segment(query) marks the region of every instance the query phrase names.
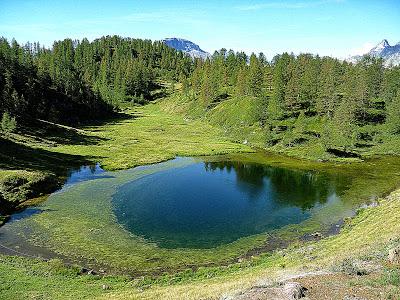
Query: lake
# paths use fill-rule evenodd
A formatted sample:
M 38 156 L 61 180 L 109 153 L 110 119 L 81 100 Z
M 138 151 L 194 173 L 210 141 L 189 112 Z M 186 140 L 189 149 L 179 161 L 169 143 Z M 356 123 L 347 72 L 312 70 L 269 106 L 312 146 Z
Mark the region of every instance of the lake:
M 344 187 L 340 177 L 317 172 L 294 170 L 263 165 L 262 164 L 223 160 L 215 162 L 200 161 L 183 167 L 169 169 L 145 176 L 120 187 L 112 200 L 117 220 L 128 230 L 135 234 L 155 242 L 161 247 L 174 248 L 180 247 L 209 248 L 234 241 L 242 237 L 269 231 L 290 224 L 296 224 L 310 217 L 312 211 L 319 209 L 327 203 L 341 201 L 337 195 Z
M 324 236 L 338 231 L 337 224 L 347 217 L 354 215 L 356 210 L 399 186 L 400 180 L 400 159 L 396 157 L 371 158 L 361 163 L 327 163 L 298 160 L 261 152 L 203 157 L 179 157 L 165 162 L 118 171 L 104 171 L 99 165 L 82 167 L 71 172 L 62 189 L 50 195 L 47 200 L 22 212 L 14 214 L 8 222 L 0 228 L 0 252 L 14 254 L 48 258 L 58 257 L 69 262 L 139 274 L 162 270 L 179 269 L 183 266 L 197 266 L 226 264 L 255 249 L 274 249 L 302 239 L 310 239 L 317 230 Z

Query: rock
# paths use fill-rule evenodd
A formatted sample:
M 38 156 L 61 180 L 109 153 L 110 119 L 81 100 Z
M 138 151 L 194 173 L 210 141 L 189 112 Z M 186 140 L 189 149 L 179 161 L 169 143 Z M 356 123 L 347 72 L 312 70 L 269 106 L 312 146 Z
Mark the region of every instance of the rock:
M 380 264 L 377 264 L 369 261 L 355 260 L 353 264 L 358 270 L 357 275 L 365 275 L 380 271 L 381 271 L 382 267 Z
M 400 264 L 400 246 L 393 248 L 389 250 L 389 252 L 388 259 L 391 264 Z
M 102 287 L 103 290 L 107 290 L 111 289 L 110 286 L 109 286 L 105 284 L 103 284 Z
M 322 238 L 322 234 L 320 232 L 316 232 L 311 234 L 310 233 L 310 237 L 315 238 L 313 239 L 318 239 Z
M 278 287 L 254 287 L 242 293 L 235 296 L 225 296 L 220 299 L 227 300 L 286 300 L 290 300 L 305 299 L 305 293 L 307 289 L 296 282 L 287 282 L 282 284 Z
M 381 270 L 382 266 L 379 264 L 374 263 L 370 261 L 364 261 L 359 259 L 351 258 L 350 257 L 345 259 L 336 266 L 335 265 L 334 270 L 337 272 L 341 272 L 350 275 L 354 275 L 361 276 L 376 272 Z
M 365 298 L 361 298 L 354 295 L 345 295 L 343 299 L 344 300 L 366 300 Z
M 246 145 L 248 144 L 247 138 L 246 140 L 244 140 L 243 144 Z
M 305 297 L 305 292 L 308 290 L 300 284 L 296 282 L 287 282 L 283 287 L 283 291 L 286 296 L 287 294 L 288 299 L 300 299 L 304 297 Z
M 91 269 L 92 270 L 90 270 L 86 273 L 89 275 L 96 275 L 96 272 L 95 271 Z
M 370 203 L 361 205 L 359 209 L 366 209 L 375 207 L 379 206 L 379 202 L 377 201 L 373 201 Z

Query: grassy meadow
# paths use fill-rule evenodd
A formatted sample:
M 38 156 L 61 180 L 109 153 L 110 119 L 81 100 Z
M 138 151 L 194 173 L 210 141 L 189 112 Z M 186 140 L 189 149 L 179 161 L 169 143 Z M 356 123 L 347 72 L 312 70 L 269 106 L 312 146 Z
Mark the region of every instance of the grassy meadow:
M 339 264 L 349 258 L 385 263 L 388 247 L 398 244 L 399 195 L 396 191 L 386 198 L 387 193 L 397 188 L 400 180 L 398 159 L 390 157 L 374 158 L 362 163 L 305 161 L 274 154 L 253 153 L 247 157 L 248 161 L 323 172 L 349 174 L 353 179 L 343 198 L 351 204 L 362 203 L 373 192 L 381 205 L 377 207 L 362 209 L 353 219 L 347 219 L 340 234 L 312 242 L 298 240 L 300 236 L 320 229 L 316 224 L 323 219 L 327 219 L 335 207 L 324 210 L 301 226 L 289 226 L 277 232 L 277 236 L 292 243 L 288 248 L 236 260 L 252 249 L 265 244 L 265 235 L 255 235 L 212 250 L 175 250 L 161 249 L 121 229 L 116 222 L 108 199 L 114 191 L 109 185 L 116 184 L 106 176 L 113 174 L 120 183 L 168 167 L 170 162 L 152 166 L 148 169 L 111 172 L 93 182 L 84 182 L 71 188 L 73 196 L 65 200 L 63 192 L 54 194 L 41 206 L 45 212 L 20 221 L 16 227 L 22 236 L 35 245 L 44 246 L 62 256 L 70 258 L 70 266 L 55 258 L 47 262 L 37 259 L 0 255 L 0 299 L 83 299 L 87 298 L 110 299 L 215 299 L 263 282 L 270 282 L 292 274 L 334 269 Z M 240 152 L 255 152 L 254 148 L 243 143 L 246 138 L 252 146 L 262 146 L 261 134 L 249 116 L 241 115 L 236 132 L 227 132 L 223 124 L 212 121 L 213 114 L 235 109 L 234 103 L 226 102 L 220 111 L 211 111 L 207 120 L 182 113 L 176 103 L 164 102 L 126 109 L 120 118 L 101 123 L 72 128 L 62 128 L 49 124 L 39 129 L 24 128 L 8 136 L 1 152 L 0 175 L 2 180 L 17 175 L 27 177 L 28 183 L 34 180 L 35 175 L 52 174 L 61 182 L 71 170 L 81 165 L 99 163 L 106 170 L 118 170 L 164 161 L 177 156 L 222 155 L 247 160 Z M 98 269 L 103 267 L 107 273 L 98 275 L 81 274 L 82 265 Z M 399 288 L 383 279 L 373 283 L 386 292 L 387 285 L 397 294 Z M 94 202 L 89 187 L 97 183 L 98 196 Z M 373 284 L 365 280 L 364 285 Z

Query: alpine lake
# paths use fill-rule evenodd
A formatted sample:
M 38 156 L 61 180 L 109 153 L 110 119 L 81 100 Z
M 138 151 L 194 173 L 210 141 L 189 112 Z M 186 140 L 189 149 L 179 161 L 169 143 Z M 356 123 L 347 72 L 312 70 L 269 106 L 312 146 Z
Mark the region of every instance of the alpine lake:
M 200 157 L 178 157 L 168 161 L 121 171 L 103 171 L 100 166 L 83 166 L 78 170 L 72 170 L 62 189 L 50 195 L 45 202 L 12 215 L 10 221 L 0 228 L 0 250 L 5 253 L 47 258 L 58 257 L 68 262 L 104 269 L 108 271 L 136 274 L 150 274 L 181 270 L 187 267 L 227 265 L 257 250 L 264 253 L 294 242 L 307 241 L 338 233 L 347 218 L 353 216 L 357 210 L 369 205 L 376 205 L 381 198 L 400 184 L 400 157 L 375 157 L 356 163 L 333 163 L 302 161 L 273 154 L 253 153 Z

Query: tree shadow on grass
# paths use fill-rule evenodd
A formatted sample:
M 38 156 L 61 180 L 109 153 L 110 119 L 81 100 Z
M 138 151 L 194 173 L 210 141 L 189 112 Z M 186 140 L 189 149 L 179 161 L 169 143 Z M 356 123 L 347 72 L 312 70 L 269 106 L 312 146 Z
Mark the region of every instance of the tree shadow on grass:
M 101 126 L 108 125 L 115 125 L 119 123 L 139 117 L 138 115 L 134 115 L 122 112 L 118 112 L 113 114 L 111 117 L 95 121 L 91 121 L 87 123 L 83 123 L 77 128 L 66 126 L 45 121 L 36 120 L 32 120 L 27 124 L 19 127 L 19 134 L 23 137 L 32 140 L 45 146 L 70 145 L 95 145 L 103 141 L 109 140 L 109 138 L 91 135 L 85 131 L 85 127 L 95 127 L 99 126 L 99 129 L 94 128 L 90 128 L 91 132 L 101 131 Z
M 66 177 L 69 171 L 78 168 L 83 165 L 93 164 L 92 157 L 59 153 L 37 148 L 35 148 L 8 140 L 0 137 L 0 169 L 22 170 L 51 172 L 57 175 L 57 176 Z
M 93 132 L 97 132 L 102 131 L 102 126 L 106 126 L 115 125 L 121 124 L 127 121 L 131 121 L 141 117 L 143 116 L 139 113 L 135 114 L 122 111 L 119 112 L 115 113 L 111 116 L 111 117 L 103 119 L 96 120 L 81 124 L 80 129 L 85 130 L 85 128 L 90 127 L 90 131 Z M 104 138 L 105 141 L 108 138 Z
M 105 138 L 94 136 L 87 134 L 83 131 L 74 128 L 70 128 L 62 127 L 58 125 L 49 124 L 37 121 L 29 123 L 29 126 L 23 126 L 19 128 L 19 132 L 24 138 L 28 138 L 45 146 L 70 145 L 92 145 L 97 144 L 102 141 L 108 140 Z

